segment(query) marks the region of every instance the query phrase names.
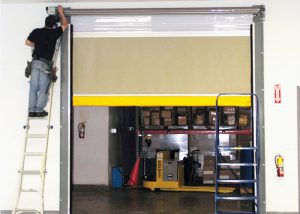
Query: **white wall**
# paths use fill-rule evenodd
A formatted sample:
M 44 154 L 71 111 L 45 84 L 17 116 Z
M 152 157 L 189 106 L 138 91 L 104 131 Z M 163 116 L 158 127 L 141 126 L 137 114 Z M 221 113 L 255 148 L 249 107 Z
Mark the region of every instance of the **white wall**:
M 99 185 L 108 185 L 108 123 L 109 107 L 76 107 L 74 110 L 74 142 L 73 147 L 74 151 L 73 174 L 73 183 L 76 184 Z M 79 122 L 85 122 L 86 133 L 84 139 L 79 138 L 78 133 L 78 129 L 77 127 Z
M 299 203 L 298 170 L 298 164 L 297 126 L 297 101 L 296 86 L 300 84 L 300 63 L 299 59 L 300 53 L 300 29 L 295 27 L 299 25 L 300 15 L 300 2 L 296 0 L 289 0 L 287 1 L 267 1 L 267 7 L 265 27 L 265 94 L 266 144 L 265 156 L 266 160 L 266 206 L 268 211 L 293 212 L 299 212 L 298 203 Z M 277 178 L 274 163 L 274 156 L 279 153 L 285 157 L 285 178 Z M 273 90 L 274 84 L 281 84 L 282 90 L 282 104 L 275 104 Z
M 201 0 L 197 1 L 185 1 L 177 2 L 167 1 L 163 2 L 157 1 L 112 3 L 90 4 L 86 3 L 76 4 L 64 4 L 73 8 L 110 7 L 180 7 L 223 6 L 248 6 L 260 4 L 266 4 L 266 19 L 264 23 L 265 75 L 265 128 L 266 140 L 265 144 L 266 154 L 266 208 L 268 212 L 299 212 L 298 204 L 299 200 L 298 185 L 298 158 L 296 104 L 296 88 L 300 81 L 300 59 L 300 30 L 299 26 L 300 14 L 300 0 L 294 0 L 255 0 L 224 0 L 206 1 Z M 1 118 L 4 122 L 0 123 L 1 136 L 0 151 L 0 169 L 1 173 L 0 210 L 12 209 L 17 192 L 11 190 L 17 187 L 17 171 L 20 161 L 24 135 L 22 128 L 26 117 L 27 96 L 28 86 L 23 75 L 25 60 L 29 58 L 30 50 L 22 43 L 32 28 L 43 24 L 45 4 L 24 5 L 20 4 L 8 5 L 4 3 L 1 7 L 2 16 L 1 30 L 2 37 L 1 42 L 1 50 L 6 52 L 1 58 L 0 90 L 2 101 L 0 109 Z M 55 128 L 52 132 L 49 155 L 50 158 L 47 177 L 48 187 L 46 194 L 46 208 L 51 209 L 58 209 L 59 175 L 59 136 L 57 127 L 58 119 L 54 121 Z M 285 158 L 285 178 L 277 178 L 274 163 L 274 156 L 280 152 Z M 282 84 L 282 104 L 274 104 L 273 90 L 274 84 Z M 55 111 L 58 115 L 58 97 L 56 96 Z
M 23 127 L 26 124 L 28 100 L 28 91 L 29 87 L 28 80 L 24 76 L 24 72 L 26 61 L 30 59 L 31 49 L 24 45 L 25 40 L 33 28 L 44 25 L 45 9 L 46 4 L 1 4 L 1 50 L 2 54 L 1 59 L 0 83 L 1 99 L 0 111 L 1 119 L 0 128 L 1 132 L 0 149 L 1 153 L 0 156 L 1 186 L 0 197 L 1 205 L 0 210 L 11 210 L 14 206 L 16 201 L 18 184 L 18 172 L 21 162 L 21 156 L 24 144 L 25 134 Z M 55 84 L 54 93 L 52 123 L 54 128 L 50 133 L 50 138 L 48 156 L 47 171 L 45 193 L 45 210 L 59 210 L 59 167 L 60 145 L 59 138 L 60 134 L 59 121 L 60 114 L 59 105 L 60 107 L 59 90 L 60 86 L 59 81 Z

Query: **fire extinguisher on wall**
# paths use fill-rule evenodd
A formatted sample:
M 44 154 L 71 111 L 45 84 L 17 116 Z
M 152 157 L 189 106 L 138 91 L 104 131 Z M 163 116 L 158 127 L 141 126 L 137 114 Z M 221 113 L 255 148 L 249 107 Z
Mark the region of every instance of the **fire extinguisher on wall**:
M 79 138 L 83 139 L 85 136 L 85 126 L 84 122 L 82 122 L 78 124 L 78 130 Z
M 275 156 L 275 163 L 277 170 L 277 176 L 280 177 L 284 177 L 284 159 L 282 155 L 279 154 Z

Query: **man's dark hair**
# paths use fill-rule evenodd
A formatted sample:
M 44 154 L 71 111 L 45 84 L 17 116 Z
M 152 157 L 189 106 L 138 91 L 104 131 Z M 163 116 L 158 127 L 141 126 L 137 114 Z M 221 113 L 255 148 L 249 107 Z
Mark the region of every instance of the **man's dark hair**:
M 50 15 L 46 17 L 45 22 L 45 27 L 53 28 L 59 20 L 57 16 L 54 15 Z

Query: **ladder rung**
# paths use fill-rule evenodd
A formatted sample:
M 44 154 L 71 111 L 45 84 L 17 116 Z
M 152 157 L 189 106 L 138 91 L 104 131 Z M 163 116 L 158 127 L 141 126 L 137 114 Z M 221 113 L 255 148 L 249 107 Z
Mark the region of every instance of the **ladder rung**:
M 251 200 L 255 200 L 258 198 L 255 196 L 217 196 L 216 199 L 219 200 L 233 200 L 238 201 Z
M 43 171 L 35 170 L 20 170 L 19 173 L 22 173 L 24 175 L 41 175 L 39 174 L 43 173 Z
M 49 136 L 46 134 L 29 134 L 28 133 L 27 138 L 46 138 Z
M 25 152 L 24 155 L 27 156 L 42 156 L 46 154 L 43 152 Z
M 234 179 L 231 180 L 227 179 L 217 179 L 217 182 L 222 183 L 254 183 L 257 181 L 255 180 L 251 179 L 253 180 L 248 180 Z
M 37 213 L 41 213 L 41 211 L 33 208 L 32 209 L 30 208 L 18 208 L 14 210 L 14 213 L 23 212 L 21 211 L 26 212 L 30 212 L 33 213 L 31 212 Z
M 28 115 L 28 119 L 31 120 L 48 120 L 48 116 L 42 117 L 29 117 Z
M 221 166 L 257 166 L 257 164 L 255 163 L 219 163 L 216 165 Z
M 250 212 L 244 211 L 217 211 L 216 214 L 255 214 L 258 212 L 252 212 L 248 211 Z
M 235 147 L 223 146 L 219 146 L 218 149 L 223 150 L 257 150 L 257 147 Z
M 39 190 L 35 189 L 22 189 L 19 191 L 24 192 L 39 192 Z

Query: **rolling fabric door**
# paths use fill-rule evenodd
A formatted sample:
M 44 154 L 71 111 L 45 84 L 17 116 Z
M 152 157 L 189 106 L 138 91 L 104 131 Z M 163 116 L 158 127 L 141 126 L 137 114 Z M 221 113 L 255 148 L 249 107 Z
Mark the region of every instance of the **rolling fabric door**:
M 220 93 L 249 93 L 251 89 L 251 56 L 250 31 L 251 15 L 152 15 L 148 16 L 88 16 L 83 19 L 71 19 L 75 26 L 73 61 L 73 88 L 74 98 L 73 105 L 78 106 L 111 106 L 182 105 L 214 105 L 216 95 Z M 233 102 L 242 106 L 248 106 L 251 100 L 246 97 L 228 98 L 223 105 L 229 105 Z M 94 24 L 86 26 L 85 22 Z

